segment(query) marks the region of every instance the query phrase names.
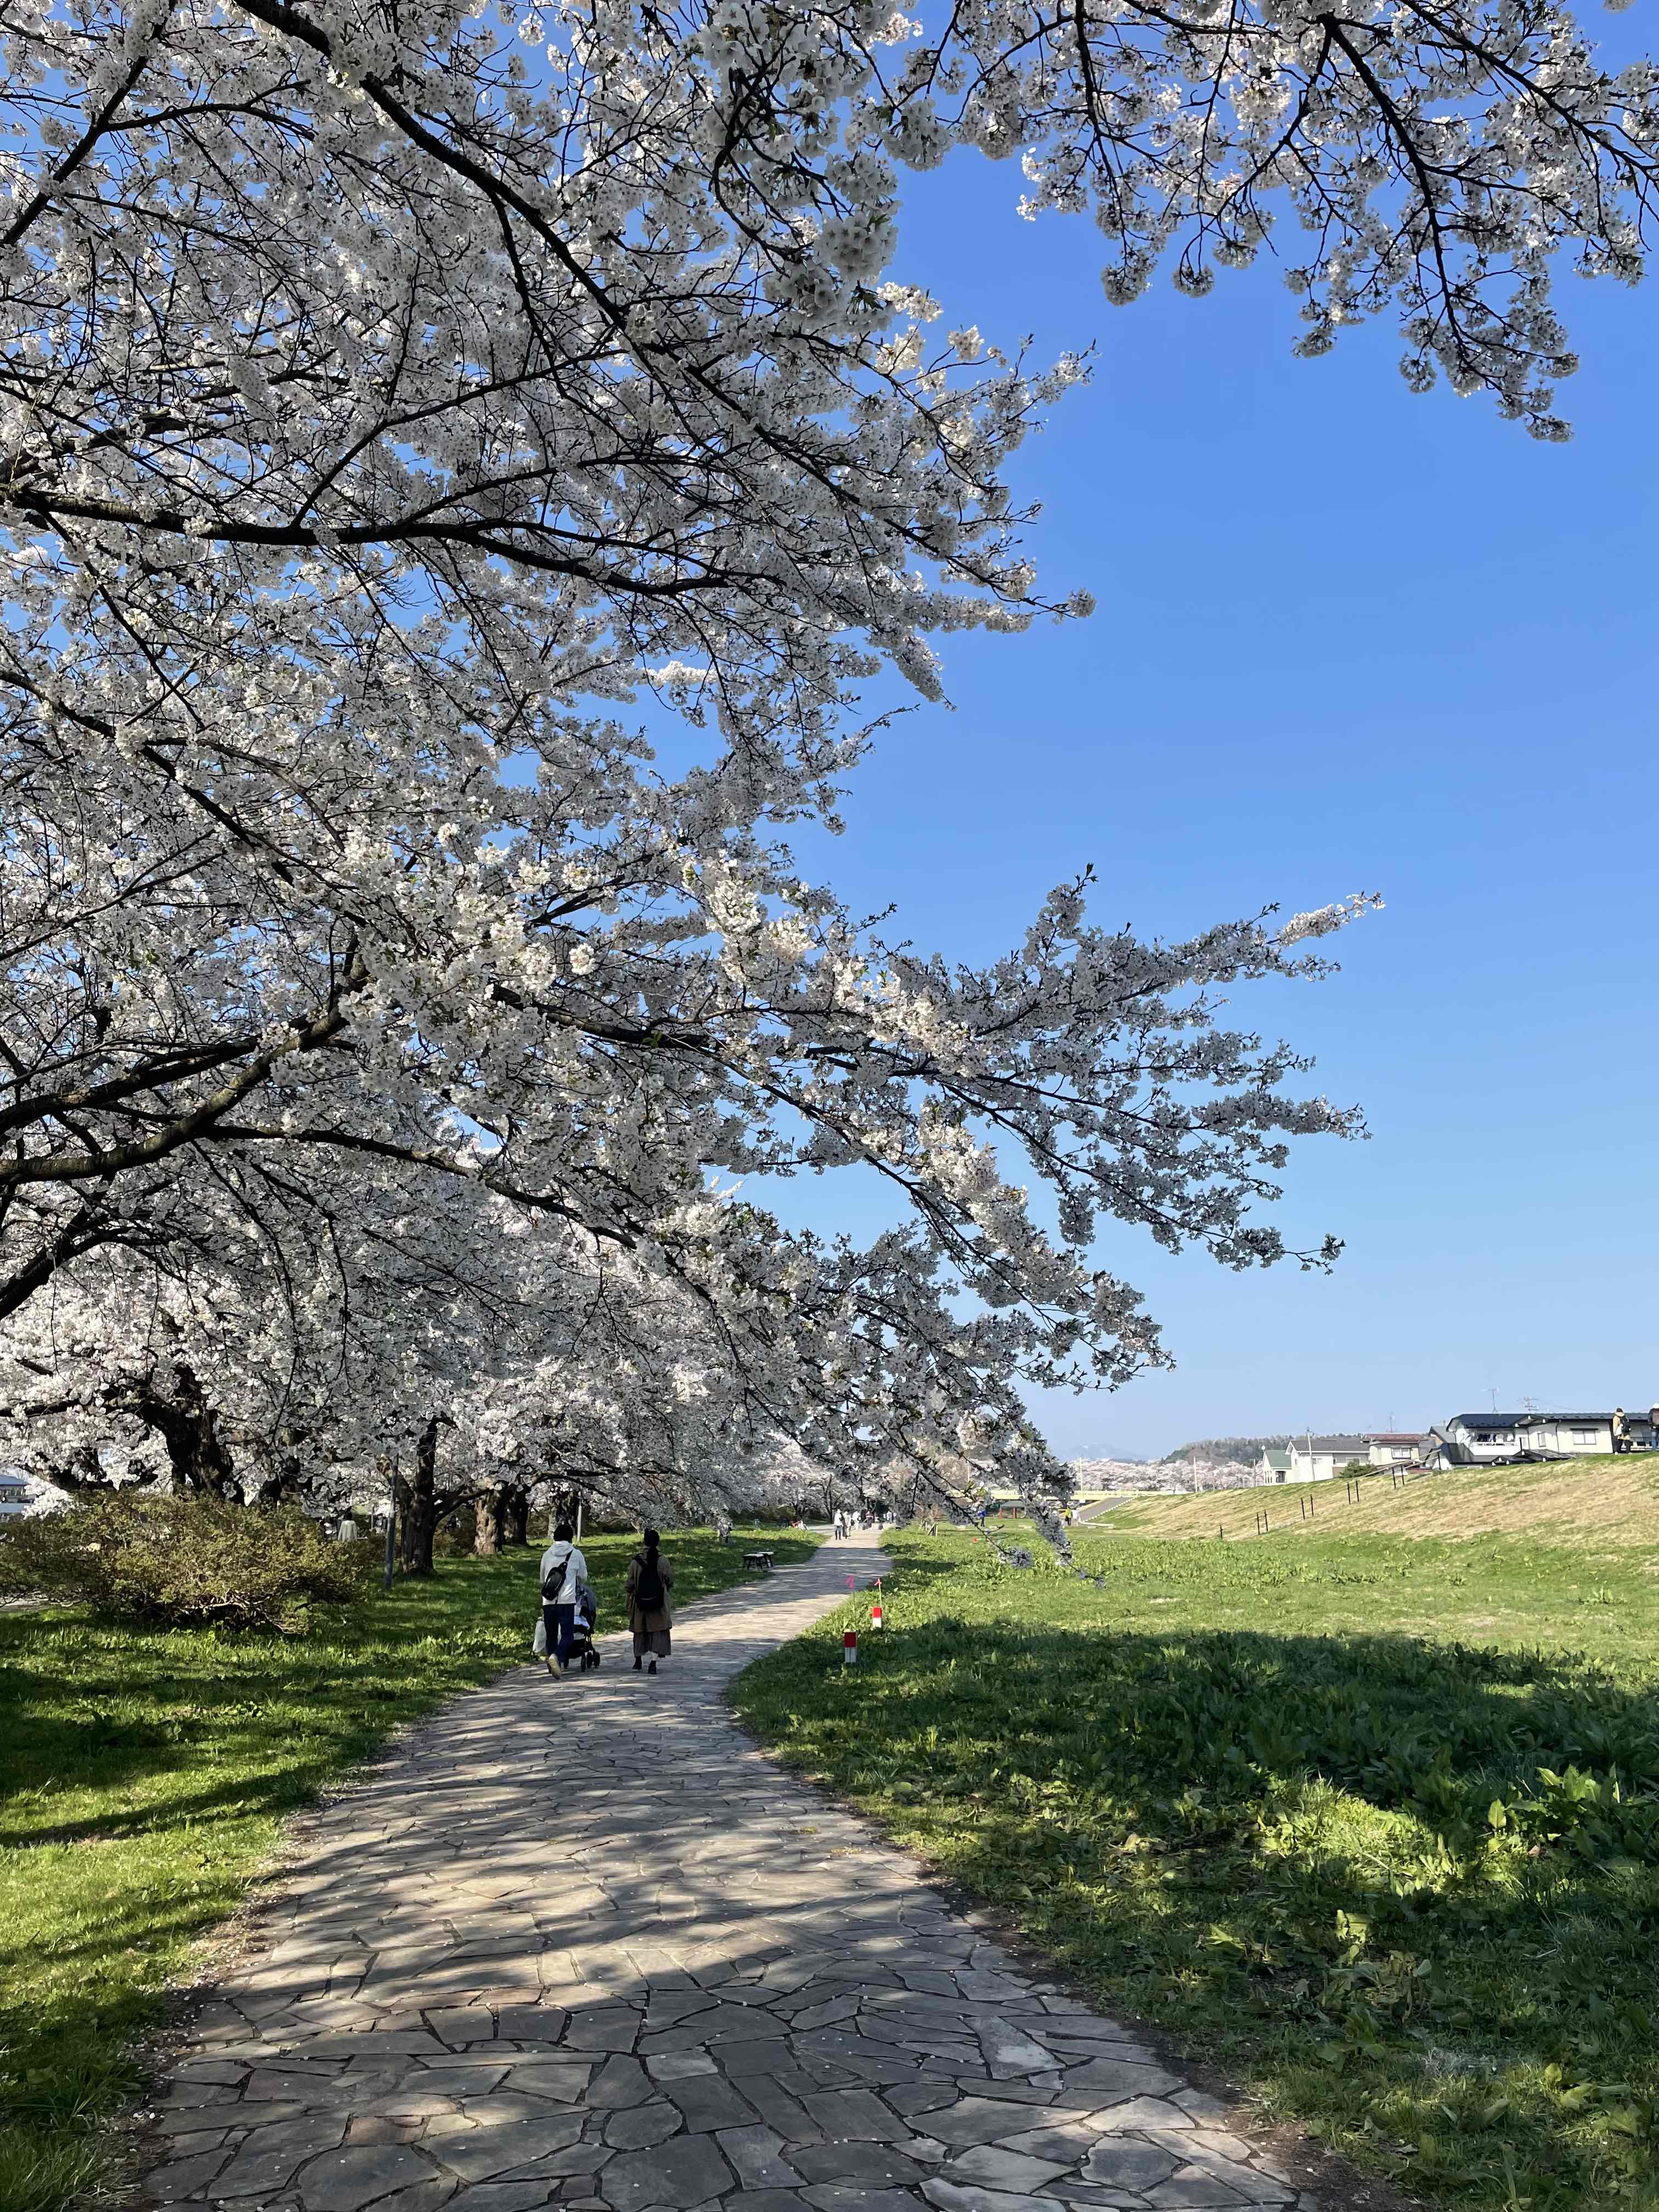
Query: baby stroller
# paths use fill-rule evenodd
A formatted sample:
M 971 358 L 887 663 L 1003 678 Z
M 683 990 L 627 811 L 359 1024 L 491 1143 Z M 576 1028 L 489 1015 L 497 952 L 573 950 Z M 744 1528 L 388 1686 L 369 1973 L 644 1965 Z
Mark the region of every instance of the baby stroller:
M 589 1583 L 579 1579 L 569 1643 L 570 1657 L 578 1661 L 582 1672 L 596 1668 L 601 1664 L 601 1655 L 592 1644 L 592 1633 L 597 1617 L 597 1598 Z M 538 1608 L 532 1641 L 532 1663 L 549 1663 L 544 1610 Z
M 584 1580 L 578 1583 L 570 1644 L 570 1656 L 584 1672 L 598 1668 L 601 1663 L 601 1655 L 593 1644 L 592 1636 L 597 1617 L 597 1599 L 591 1585 Z

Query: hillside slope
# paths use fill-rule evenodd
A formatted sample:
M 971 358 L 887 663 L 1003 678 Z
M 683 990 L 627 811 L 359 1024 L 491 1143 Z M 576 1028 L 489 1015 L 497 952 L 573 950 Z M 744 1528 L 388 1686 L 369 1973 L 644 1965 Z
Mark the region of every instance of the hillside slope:
M 1579 1458 L 1545 1467 L 1462 1469 L 1423 1478 L 1396 1490 L 1383 1472 L 1363 1481 L 1358 1503 L 1348 1503 L 1343 1481 L 1269 1487 L 1174 1498 L 1136 1499 L 1103 1515 L 1092 1524 L 1103 1531 L 1162 1539 L 1255 1535 L 1257 1513 L 1266 1510 L 1273 1534 L 1371 1532 L 1408 1537 L 1455 1540 L 1491 1534 L 1548 1535 L 1551 1543 L 1583 1548 L 1640 1548 L 1659 1542 L 1659 1454 Z M 1301 1517 L 1304 1499 L 1310 1500 L 1312 1518 Z

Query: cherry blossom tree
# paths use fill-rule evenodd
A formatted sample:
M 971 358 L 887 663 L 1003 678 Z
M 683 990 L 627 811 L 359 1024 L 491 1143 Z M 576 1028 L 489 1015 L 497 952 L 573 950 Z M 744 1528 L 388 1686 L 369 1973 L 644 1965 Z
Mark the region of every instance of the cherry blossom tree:
M 466 1397 L 457 1345 L 473 1386 L 532 1389 L 507 1240 L 468 1243 L 502 1206 L 583 1283 L 606 1271 L 689 1316 L 716 1416 L 697 1449 L 746 1430 L 860 1464 L 943 1465 L 966 1449 L 1030 1486 L 1055 1472 L 1018 1406 L 1020 1383 L 1118 1382 L 1160 1350 L 1133 1291 L 1093 1263 L 1103 1217 L 1243 1267 L 1282 1256 L 1263 1222 L 1290 1137 L 1357 1126 L 1324 1101 L 1287 1095 L 1297 1056 L 1216 1020 L 1217 998 L 1239 981 L 1320 970 L 1299 947 L 1355 910 L 1229 924 L 1169 946 L 1091 927 L 1079 884 L 1057 890 L 1006 959 L 972 971 L 885 944 L 798 869 L 789 826 L 828 821 L 867 740 L 856 691 L 887 670 L 937 696 L 939 638 L 1088 609 L 1040 592 L 1006 477 L 1020 440 L 1083 368 L 1028 368 L 894 277 L 898 176 L 964 149 L 1022 156 L 1030 211 L 1093 208 L 1113 299 L 1133 297 L 1163 259 L 1191 292 L 1299 225 L 1304 351 L 1394 302 L 1415 385 L 1439 374 L 1553 436 L 1549 382 L 1571 366 L 1548 299 L 1551 256 L 1633 279 L 1653 189 L 1654 72 L 1604 73 L 1563 10 L 1407 7 L 1350 19 L 1310 6 L 989 6 L 931 25 L 864 7 L 574 5 L 507 21 L 453 6 L 21 0 L 0 15 L 0 556 L 3 556 L 0 1313 L 50 1389 L 40 1333 L 149 1285 L 182 1340 L 162 1396 L 131 1416 L 216 1477 L 213 1373 L 252 1372 L 236 1345 L 268 1344 L 258 1434 L 279 1437 L 305 1386 L 343 1465 L 356 1405 L 431 1446 Z M 652 1413 L 664 1370 L 583 1341 L 542 1383 L 560 1449 L 686 1461 Z M 865 1252 L 787 1232 L 761 1203 L 778 1180 L 857 1165 L 884 1179 L 903 1223 Z M 382 1342 L 328 1382 L 331 1331 L 294 1285 L 386 1289 Z M 662 769 L 629 718 L 643 705 L 696 740 L 692 765 Z M 110 1336 L 130 1395 L 154 1369 L 149 1322 Z M 406 1271 L 369 1250 L 393 1220 Z
M 896 1370 L 884 1371 L 881 1338 L 850 1333 L 846 1264 L 815 1266 L 809 1240 L 792 1241 L 750 1206 L 708 1208 L 721 1267 L 729 1268 L 745 1231 L 752 1257 L 748 1291 L 714 1297 L 708 1278 L 612 1257 L 562 1223 L 527 1213 L 477 1186 L 453 1182 L 430 1194 L 404 1170 L 368 1189 L 361 1175 L 336 1173 L 332 1186 L 261 1188 L 248 1194 L 246 1237 L 198 1249 L 182 1237 L 155 1254 L 111 1248 L 59 1271 L 0 1340 L 0 1382 L 11 1455 L 75 1490 L 137 1481 L 248 1502 L 303 1501 L 318 1511 L 396 1498 L 405 1570 L 429 1573 L 436 1528 L 465 1504 L 477 1509 L 488 1550 L 550 1494 L 677 1522 L 744 1505 L 796 1504 L 812 1471 L 781 1425 L 808 1425 L 848 1470 L 893 1446 L 908 1409 Z M 927 1420 L 908 1410 L 919 1439 L 949 1416 L 1021 1419 L 1000 1374 L 959 1352 L 933 1387 Z M 944 1320 L 937 1312 L 896 1341 L 910 1393 Z

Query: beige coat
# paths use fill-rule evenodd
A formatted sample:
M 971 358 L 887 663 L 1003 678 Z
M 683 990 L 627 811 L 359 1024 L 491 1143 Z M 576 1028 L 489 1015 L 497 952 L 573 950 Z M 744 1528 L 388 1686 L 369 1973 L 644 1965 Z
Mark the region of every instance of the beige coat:
M 673 1580 L 672 1567 L 662 1553 L 658 1553 L 658 1573 L 665 1594 L 662 1606 L 644 1612 L 636 1605 L 635 1594 L 645 1561 L 643 1549 L 631 1559 L 627 1574 L 626 1592 L 630 1628 L 638 1635 L 665 1634 L 672 1627 L 672 1613 L 666 1599 Z

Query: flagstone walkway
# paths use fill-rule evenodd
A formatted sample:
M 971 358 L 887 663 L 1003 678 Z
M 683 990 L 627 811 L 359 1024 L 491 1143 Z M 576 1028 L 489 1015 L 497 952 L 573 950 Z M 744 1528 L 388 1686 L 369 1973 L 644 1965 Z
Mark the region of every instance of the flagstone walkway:
M 1091 2212 L 1103 2208 L 1311 2207 L 1224 2118 L 1122 2028 L 1032 1978 L 919 1881 L 914 1864 L 765 1759 L 730 1722 L 720 1692 L 739 1668 L 806 1627 L 884 1562 L 858 1540 L 687 1610 L 659 1677 L 635 1676 L 616 1637 L 599 1672 L 551 1680 L 528 1667 L 456 1702 L 398 1746 L 317 1820 L 280 1900 L 260 1914 L 258 1952 L 213 1995 L 167 2086 L 145 2190 L 149 2203 L 261 2212 L 515 2212 L 557 2203 L 577 2212 Z

